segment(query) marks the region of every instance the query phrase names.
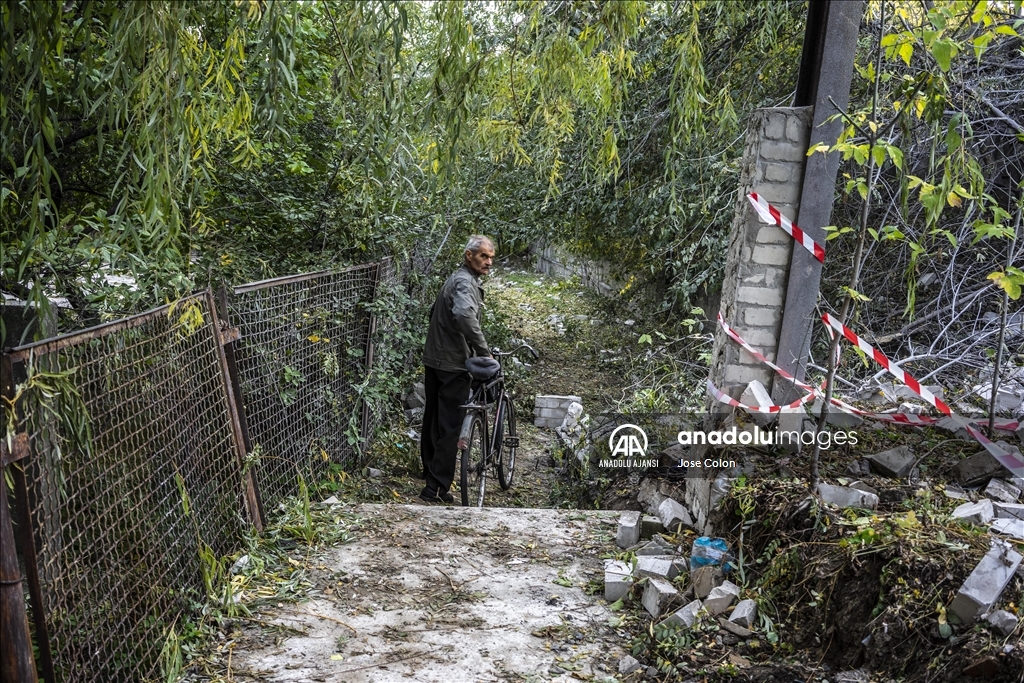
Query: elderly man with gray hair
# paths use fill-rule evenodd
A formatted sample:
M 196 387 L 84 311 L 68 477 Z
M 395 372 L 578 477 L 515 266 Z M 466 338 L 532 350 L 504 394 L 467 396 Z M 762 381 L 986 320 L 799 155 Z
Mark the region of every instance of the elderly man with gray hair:
M 481 328 L 484 293 L 479 277 L 489 272 L 495 253 L 493 242 L 485 236 L 473 235 L 468 240 L 464 253 L 464 263 L 443 284 L 431 310 L 423 359 L 425 371 L 425 403 L 421 441 L 421 455 L 425 485 L 419 497 L 428 502 L 452 503 L 454 499 L 449 489 L 454 479 L 458 439 L 463 417 L 462 406 L 468 398 L 471 385 L 471 377 L 465 366 L 467 359 L 474 356 L 490 357 L 490 351 Z

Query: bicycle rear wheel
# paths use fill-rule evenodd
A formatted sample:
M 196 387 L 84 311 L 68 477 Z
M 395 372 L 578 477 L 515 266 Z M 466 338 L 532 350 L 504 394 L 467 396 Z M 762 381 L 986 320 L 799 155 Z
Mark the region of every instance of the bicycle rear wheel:
M 505 395 L 502 400 L 497 412 L 493 451 L 496 461 L 499 484 L 503 490 L 507 490 L 511 487 L 518 444 L 514 406 L 509 396 Z
M 460 491 L 463 506 L 471 506 L 471 499 L 478 507 L 482 507 L 486 473 L 484 465 L 484 424 L 479 414 L 473 415 L 466 448 L 462 449 L 461 456 Z

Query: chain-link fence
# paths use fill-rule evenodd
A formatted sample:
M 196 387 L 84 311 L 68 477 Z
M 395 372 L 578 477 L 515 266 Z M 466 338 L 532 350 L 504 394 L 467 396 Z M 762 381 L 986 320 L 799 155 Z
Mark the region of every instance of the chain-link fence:
M 42 605 L 33 605 L 35 636 L 47 681 L 120 681 L 152 679 L 158 672 L 160 655 L 170 627 L 205 597 L 203 555 L 221 556 L 240 546 L 245 528 L 242 481 L 210 296 L 207 292 L 141 315 L 49 341 L 21 347 L 8 356 L 15 385 L 20 385 L 18 431 L 27 432 L 32 452 L 23 462 L 25 500 L 18 501 L 32 532 L 34 559 L 22 551 L 31 588 L 37 589 Z
M 247 527 L 262 525 L 261 496 L 270 506 L 295 493 L 298 474 L 315 483 L 331 465 L 356 465 L 374 423 L 370 406 L 361 399 L 378 334 L 373 312 L 378 283 L 393 276 L 389 260 L 333 272 L 289 277 L 240 287 L 220 301 L 221 319 L 210 291 L 126 319 L 5 352 L 2 383 L 10 421 L 0 454 L 14 491 L 7 496 L 14 513 L 18 558 L 5 546 L 3 556 L 24 570 L 37 662 L 46 681 L 146 681 L 166 673 L 169 637 L 222 579 L 220 558 L 241 548 Z
M 371 305 L 386 262 L 356 266 L 337 272 L 326 272 L 274 279 L 237 287 L 227 303 L 231 320 L 238 325 L 242 338 L 235 352 L 251 450 L 257 453 L 254 466 L 264 504 L 270 509 L 286 497 L 296 494 L 299 476 L 311 482 L 322 478 L 331 466 L 357 465 L 368 425 L 368 408 L 359 395 L 373 354 Z

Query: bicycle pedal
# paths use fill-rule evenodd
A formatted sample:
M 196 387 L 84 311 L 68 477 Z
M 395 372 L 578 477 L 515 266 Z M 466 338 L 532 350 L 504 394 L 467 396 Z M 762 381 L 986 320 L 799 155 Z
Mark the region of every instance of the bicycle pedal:
M 503 446 L 510 448 L 518 448 L 519 444 L 519 441 L 518 437 L 505 437 L 503 440 Z

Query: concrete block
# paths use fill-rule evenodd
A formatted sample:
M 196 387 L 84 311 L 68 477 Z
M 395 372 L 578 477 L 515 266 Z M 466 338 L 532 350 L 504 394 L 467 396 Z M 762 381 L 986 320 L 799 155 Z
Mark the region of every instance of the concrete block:
M 785 245 L 758 245 L 753 249 L 752 256 L 752 261 L 757 264 L 783 266 L 789 264 L 791 249 Z
M 641 518 L 641 538 L 649 539 L 656 533 L 661 533 L 665 531 L 665 528 L 660 519 L 656 516 L 646 515 Z
M 963 419 L 959 417 L 945 416 L 935 423 L 935 427 L 952 434 L 958 439 L 963 440 L 971 440 L 972 438 L 965 428 Z
M 746 599 L 739 602 L 733 610 L 729 618 L 730 622 L 734 623 L 746 628 L 750 628 L 755 623 L 757 615 L 757 603 L 751 599 Z
M 725 618 L 720 616 L 718 620 L 719 625 L 725 630 L 735 635 L 740 638 L 745 639 L 751 638 L 754 634 L 754 632 L 738 623 L 733 622 Z
M 738 333 L 751 345 L 758 349 L 762 349 L 774 348 L 777 344 L 778 339 L 775 330 L 770 328 L 747 328 Z
M 870 683 L 872 677 L 870 670 L 865 667 L 836 673 L 834 679 L 835 683 Z
M 546 408 L 566 411 L 572 402 L 582 403 L 582 398 L 577 396 L 547 395 L 535 395 L 535 409 L 540 408 Z
M 788 182 L 790 179 L 794 170 L 792 164 L 778 163 L 766 163 L 763 169 L 763 178 L 770 182 Z
M 713 590 L 724 582 L 724 576 L 720 567 L 709 565 L 698 567 L 691 572 L 691 580 L 696 598 L 701 599 L 707 598 Z
M 421 408 L 425 407 L 425 387 L 423 383 L 415 383 L 407 394 L 404 400 L 406 409 Z
M 990 499 L 1006 503 L 1015 503 L 1019 500 L 1021 493 L 1021 489 L 1007 482 L 1000 479 L 993 478 L 989 483 L 983 494 Z
M 659 489 L 659 480 L 651 478 L 642 478 L 637 493 L 637 499 L 647 513 L 654 516 L 658 516 L 658 507 L 666 497 Z
M 888 477 L 904 478 L 909 475 L 916 461 L 914 454 L 906 445 L 900 447 L 881 452 L 867 457 L 873 471 Z
M 787 233 L 777 226 L 771 225 L 766 225 L 758 229 L 756 237 L 756 243 L 761 244 L 783 244 L 787 245 L 793 240 Z M 781 212 L 785 215 L 785 212 Z
M 952 517 L 962 522 L 978 525 L 987 525 L 994 519 L 994 509 L 991 501 L 987 499 L 983 499 L 975 503 L 964 503 L 953 510 Z
M 786 119 L 785 115 L 779 112 L 774 112 L 767 115 L 763 130 L 764 132 L 764 137 L 773 140 L 781 140 L 785 138 L 786 134 Z
M 687 509 L 676 501 L 670 498 L 665 498 L 658 507 L 658 515 L 666 530 L 673 533 L 677 531 L 680 524 L 686 527 L 693 528 L 693 521 Z
M 851 488 L 824 484 L 819 484 L 818 493 L 824 502 L 833 504 L 843 508 L 854 507 L 868 509 L 876 509 L 879 503 L 879 499 L 877 495 Z
M 969 498 L 968 493 L 956 484 L 950 484 L 945 487 L 944 493 L 947 498 L 958 500 L 966 500 Z
M 670 580 L 679 574 L 682 563 L 678 557 L 662 555 L 656 556 L 644 555 L 642 556 L 637 556 L 637 573 L 643 576 L 650 576 L 664 578 Z
M 979 614 L 987 611 L 999 598 L 1021 563 L 1023 557 L 1004 542 L 994 541 L 992 547 L 975 568 L 961 587 L 949 608 L 964 624 L 971 624 Z
M 622 513 L 619 520 L 616 538 L 616 544 L 621 548 L 628 548 L 638 543 L 640 539 L 641 517 L 641 513 L 636 511 L 627 511 Z
M 745 325 L 767 327 L 776 327 L 781 321 L 782 317 L 782 313 L 781 309 L 771 308 L 762 309 L 758 308 L 746 308 L 743 312 L 743 321 Z
M 625 675 L 631 674 L 641 668 L 640 662 L 631 656 L 626 654 L 619 662 L 618 669 L 620 674 Z
M 954 474 L 958 482 L 967 487 L 983 485 L 994 476 L 1004 476 L 1009 472 L 986 451 L 982 451 L 959 462 L 954 468 Z
M 711 615 L 716 616 L 726 611 L 738 598 L 740 594 L 740 587 L 730 581 L 726 580 L 719 586 L 711 590 L 704 602 L 705 608 Z
M 739 400 L 742 404 L 759 407 L 773 406 L 774 402 L 762 383 L 755 380 L 749 383 L 741 396 Z M 761 427 L 766 427 L 775 421 L 778 413 L 767 413 L 749 412 L 750 418 L 753 422 Z
M 1024 504 L 993 502 L 994 515 L 998 519 L 1019 519 L 1024 520 Z
M 1016 519 L 995 519 L 990 528 L 991 532 L 1011 537 L 1018 540 L 1024 540 L 1024 520 Z
M 998 610 L 989 614 L 986 619 L 992 629 L 1004 637 L 1009 636 L 1016 628 L 1019 620 L 1017 616 L 1005 610 Z
M 736 299 L 740 302 L 765 306 L 773 306 L 777 307 L 782 305 L 784 298 L 784 293 L 782 289 L 742 286 L 737 289 Z
M 849 487 L 854 489 L 872 494 L 877 496 L 879 495 L 879 491 L 861 481 L 854 481 L 849 484 Z
M 807 141 L 809 133 L 809 121 L 803 118 L 795 116 L 788 116 L 786 124 L 786 136 L 788 140 L 797 143 L 803 148 L 807 147 Z
M 864 420 L 860 417 L 854 414 L 845 412 L 834 406 L 830 406 L 826 421 L 827 424 L 845 429 L 851 429 L 860 426 Z M 811 415 L 817 417 L 820 413 L 823 401 L 816 399 L 811 409 Z M 864 472 L 865 475 L 870 472 Z
M 764 267 L 765 281 L 765 286 L 769 287 L 786 288 L 788 264 L 784 267 Z
M 666 552 L 665 548 L 655 543 L 648 543 L 635 551 L 636 557 L 647 556 L 663 556 Z
M 845 473 L 852 476 L 859 477 L 868 476 L 870 473 L 870 466 L 867 460 L 862 458 L 860 458 L 851 462 L 846 468 Z
M 657 618 L 661 613 L 679 594 L 675 587 L 666 581 L 661 579 L 652 577 L 647 580 L 648 582 L 643 594 L 642 603 L 644 607 L 653 617 Z
M 673 613 L 660 623 L 665 624 L 674 624 L 688 628 L 692 628 L 697 621 L 698 615 L 703 606 L 701 600 L 695 600 Z
M 781 183 L 764 181 L 756 185 L 756 191 L 766 199 L 771 205 L 786 204 L 794 204 L 799 201 L 801 188 L 800 184 L 792 181 Z
M 1016 411 L 1022 404 L 1021 398 L 1008 386 L 1000 386 L 996 394 L 996 412 L 1009 411 Z M 973 388 L 975 392 L 987 405 L 991 399 L 992 391 L 991 385 L 978 385 Z
M 670 555 L 675 554 L 676 546 L 663 535 L 659 533 L 652 536 L 653 545 L 659 546 L 665 550 L 662 554 Z
M 739 364 L 732 362 L 725 368 L 725 383 L 732 383 L 744 386 L 753 379 L 757 379 L 764 382 L 770 381 L 771 377 L 771 371 L 766 368 L 759 367 L 745 363 Z M 752 361 L 755 360 L 745 351 L 741 351 L 740 357 L 744 360 L 748 359 Z M 772 354 L 764 353 L 765 356 L 770 358 Z
M 805 149 L 801 149 L 800 145 L 786 141 L 767 141 L 760 144 L 757 151 L 759 158 L 785 161 L 798 162 L 803 161 L 805 154 Z
M 605 560 L 605 600 L 610 603 L 617 601 L 629 593 L 634 583 L 630 564 L 621 561 L 609 560 Z

